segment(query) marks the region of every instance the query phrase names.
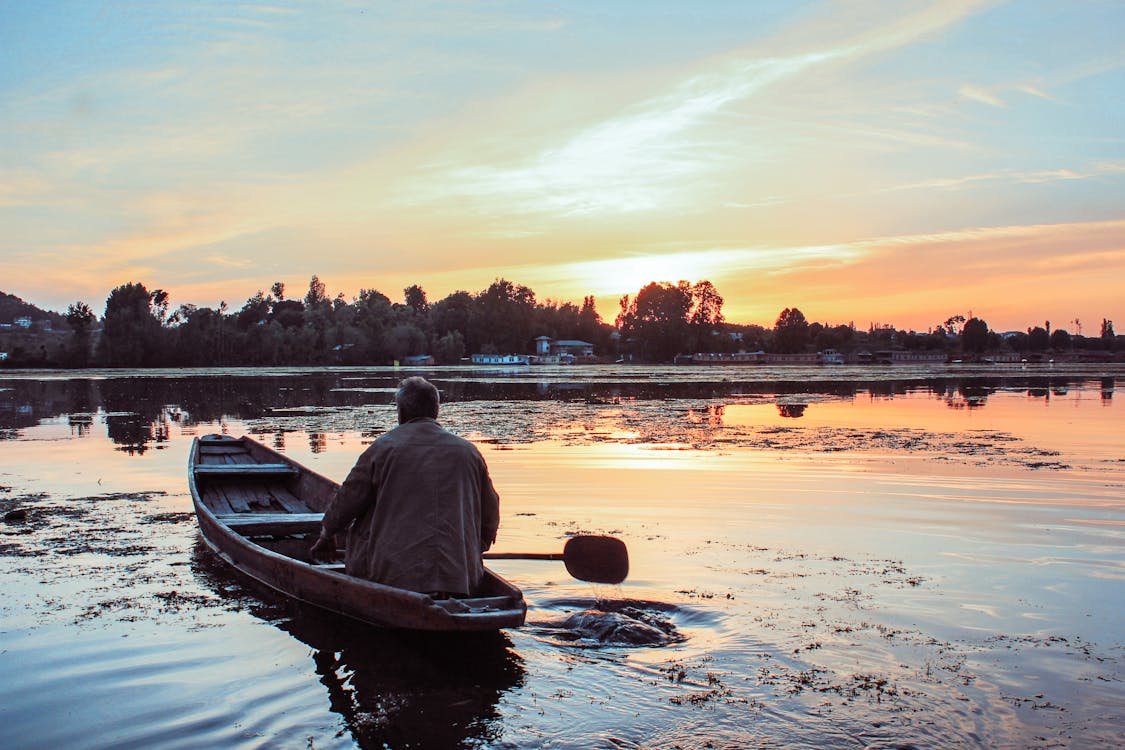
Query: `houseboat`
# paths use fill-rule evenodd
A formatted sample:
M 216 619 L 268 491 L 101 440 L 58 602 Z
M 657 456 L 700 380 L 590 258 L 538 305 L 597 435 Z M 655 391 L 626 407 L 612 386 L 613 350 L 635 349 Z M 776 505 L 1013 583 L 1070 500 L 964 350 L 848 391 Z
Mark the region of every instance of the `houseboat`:
M 510 366 L 524 366 L 529 364 L 529 356 L 517 354 L 493 354 L 479 353 L 471 355 L 471 363 L 475 365 Z

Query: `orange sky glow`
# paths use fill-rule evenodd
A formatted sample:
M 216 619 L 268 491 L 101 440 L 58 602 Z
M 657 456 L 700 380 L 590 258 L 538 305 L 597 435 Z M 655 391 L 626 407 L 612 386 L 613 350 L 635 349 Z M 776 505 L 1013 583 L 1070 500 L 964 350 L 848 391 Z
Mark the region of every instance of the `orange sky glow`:
M 261 4 L 6 4 L 0 7 L 0 229 L 0 290 L 54 310 L 80 299 L 100 313 L 111 287 L 131 280 L 170 291 L 172 303 L 233 307 L 279 280 L 300 297 L 313 274 L 349 299 L 371 287 L 398 301 L 405 286 L 420 283 L 433 301 L 461 288 L 476 293 L 500 276 L 533 288 L 539 299 L 579 302 L 592 293 L 604 319 L 614 320 L 618 299 L 651 281 L 711 280 L 722 294 L 728 321 L 772 325 L 782 307 L 798 306 L 812 322 L 893 325 L 925 331 L 955 314 L 982 316 L 997 331 L 1044 324 L 1095 335 L 1103 317 L 1125 324 L 1125 56 L 1119 40 L 1125 8 L 1115 3 L 889 2 L 853 3 L 601 3 Z

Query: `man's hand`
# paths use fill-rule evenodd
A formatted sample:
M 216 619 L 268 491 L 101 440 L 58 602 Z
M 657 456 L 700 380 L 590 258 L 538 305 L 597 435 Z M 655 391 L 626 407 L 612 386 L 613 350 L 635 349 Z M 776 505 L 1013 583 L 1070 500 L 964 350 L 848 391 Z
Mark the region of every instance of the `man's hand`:
M 310 555 L 314 561 L 335 562 L 337 555 L 337 550 L 335 542 L 335 535 L 331 535 L 327 534 L 322 530 L 317 540 L 310 549 Z

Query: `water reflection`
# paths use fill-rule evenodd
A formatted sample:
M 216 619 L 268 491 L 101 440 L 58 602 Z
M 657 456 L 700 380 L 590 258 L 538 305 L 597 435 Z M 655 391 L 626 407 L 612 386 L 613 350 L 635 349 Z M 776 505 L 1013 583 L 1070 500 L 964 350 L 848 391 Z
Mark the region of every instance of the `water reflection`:
M 173 425 L 188 433 L 197 425 L 239 420 L 275 420 L 259 426 L 279 450 L 285 448 L 287 426 L 282 419 L 315 418 L 332 410 L 353 408 L 357 414 L 376 415 L 360 428 L 368 440 L 387 428 L 381 421 L 403 371 L 338 371 L 300 370 L 274 374 L 229 370 L 200 373 L 146 375 L 138 373 L 50 378 L 0 377 L 0 439 L 17 439 L 19 431 L 62 417 L 76 437 L 86 437 L 97 420 L 105 421 L 110 439 L 123 451 L 135 456 L 167 442 Z M 809 403 L 852 400 L 865 395 L 870 402 L 920 395 L 942 400 L 953 411 L 981 410 L 996 393 L 1026 392 L 1028 399 L 1064 398 L 1074 390 L 1098 390 L 1103 404 L 1111 404 L 1116 378 L 1102 374 L 949 375 L 942 373 L 905 377 L 840 373 L 840 379 L 828 381 L 794 367 L 766 379 L 761 370 L 736 368 L 628 369 L 573 367 L 536 376 L 535 371 L 504 375 L 454 368 L 428 373 L 440 389 L 444 403 L 521 402 L 630 407 L 685 399 L 696 402 L 688 418 L 704 426 L 722 426 L 724 405 L 774 401 L 782 418 L 804 418 Z M 326 451 L 329 431 L 323 428 L 306 431 L 312 453 Z
M 75 437 L 86 437 L 91 431 L 94 421 L 93 416 L 89 414 L 80 414 L 71 414 L 67 415 L 68 424 L 71 429 L 71 435 Z
M 783 418 L 799 418 L 803 416 L 808 405 L 799 403 L 783 403 L 778 405 L 779 416 Z
M 316 676 L 326 689 L 331 710 L 340 715 L 357 745 L 362 748 L 411 747 L 453 748 L 495 742 L 501 736 L 501 719 L 497 706 L 503 695 L 523 685 L 525 677 L 523 662 L 506 633 L 424 633 L 374 628 L 282 597 L 271 590 L 236 574 L 216 560 L 201 540 L 193 550 L 192 571 L 203 586 L 223 598 L 233 608 L 247 612 L 296 638 L 310 648 Z

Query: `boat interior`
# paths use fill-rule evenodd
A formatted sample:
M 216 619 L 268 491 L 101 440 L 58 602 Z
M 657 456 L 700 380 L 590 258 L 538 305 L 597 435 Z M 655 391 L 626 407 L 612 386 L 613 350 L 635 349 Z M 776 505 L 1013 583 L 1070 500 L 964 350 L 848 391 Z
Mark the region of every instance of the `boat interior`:
M 313 560 L 308 552 L 320 530 L 323 513 L 315 509 L 323 507 L 334 490 L 334 486 L 320 486 L 328 480 L 304 473 L 296 466 L 282 460 L 259 444 L 225 436 L 212 435 L 200 439 L 194 470 L 199 497 L 220 522 L 255 544 L 278 554 L 336 572 L 344 572 L 346 551 L 343 533 L 337 536 L 337 560 L 326 562 Z M 511 587 L 489 570 L 472 597 L 435 602 L 454 613 L 470 607 L 490 609 L 511 604 Z

